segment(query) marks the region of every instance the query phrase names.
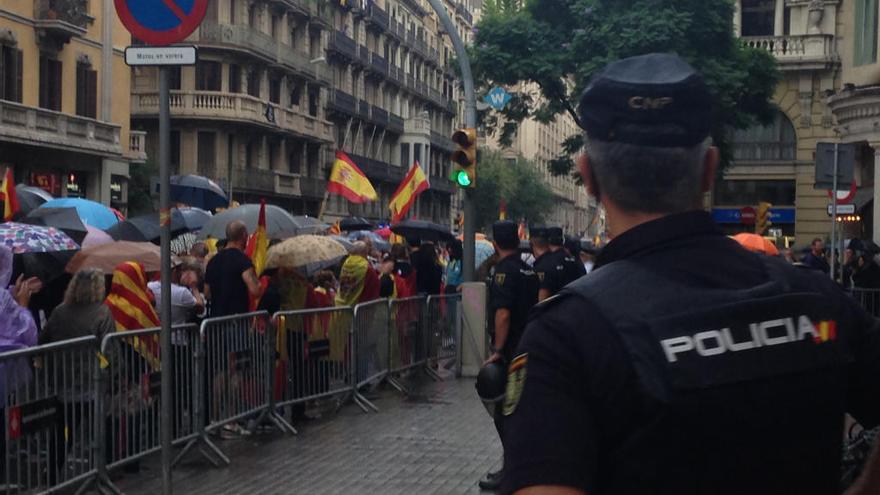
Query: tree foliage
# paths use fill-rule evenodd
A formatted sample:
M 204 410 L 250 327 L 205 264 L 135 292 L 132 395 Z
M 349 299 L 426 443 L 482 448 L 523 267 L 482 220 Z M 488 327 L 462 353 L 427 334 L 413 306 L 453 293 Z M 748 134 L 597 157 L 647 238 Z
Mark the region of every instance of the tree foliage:
M 502 145 L 510 145 L 520 122 L 529 117 L 547 123 L 564 111 L 577 119 L 576 109 L 580 95 L 592 76 L 611 61 L 651 52 L 674 52 L 683 57 L 703 74 L 714 96 L 715 124 L 713 138 L 722 151 L 723 165 L 731 156 L 726 136 L 730 128 L 744 128 L 756 122 L 767 123 L 772 118 L 773 108 L 770 102 L 779 76 L 774 59 L 766 52 L 746 47 L 732 34 L 734 0 L 530 0 L 521 8 L 490 9 L 476 28 L 475 44 L 470 48 L 475 79 L 486 89 L 494 85 L 512 86 L 522 82 L 531 83 L 537 90 L 516 93 L 504 111 L 484 114 L 484 124 L 498 135 Z M 550 163 L 551 170 L 558 175 L 570 173 L 573 167 L 571 157 L 582 145 L 578 135 L 567 139 L 559 157 Z
M 158 175 L 158 167 L 150 160 L 145 163 L 137 164 L 130 164 L 130 177 L 128 191 L 128 216 L 133 216 L 155 212 L 153 199 L 150 194 L 152 179 Z
M 535 165 L 520 157 L 515 160 L 508 161 L 497 151 L 482 152 L 479 159 L 478 172 L 474 194 L 475 202 L 476 224 L 479 229 L 489 229 L 492 223 L 498 219 L 502 199 L 506 202 L 508 219 L 515 220 L 525 219 L 531 222 L 542 223 L 554 204 L 552 192 L 544 182 Z

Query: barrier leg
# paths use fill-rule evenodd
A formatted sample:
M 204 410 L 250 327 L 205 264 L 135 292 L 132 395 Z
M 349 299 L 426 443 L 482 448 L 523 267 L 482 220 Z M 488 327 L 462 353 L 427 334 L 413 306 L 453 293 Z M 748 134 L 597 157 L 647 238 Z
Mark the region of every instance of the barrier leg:
M 97 474 L 95 478 L 89 482 L 84 484 L 76 491 L 76 495 L 86 493 L 86 489 L 92 486 L 101 494 L 121 495 L 122 493 L 110 479 L 107 469 L 107 457 L 109 453 L 106 450 L 107 427 L 109 423 L 105 418 L 107 409 L 106 401 L 109 397 L 108 389 L 109 379 L 109 370 L 101 367 L 101 359 L 96 359 L 94 365 L 96 369 L 94 375 L 96 395 L 95 410 L 92 420 L 95 433 L 95 443 L 92 447 L 96 460 Z
M 276 328 L 267 321 L 268 326 L 266 333 L 265 365 L 264 372 L 265 394 L 267 406 L 261 413 L 255 422 L 256 426 L 255 428 L 265 424 L 273 425 L 283 433 L 298 434 L 297 430 L 276 411 L 274 391 L 275 381 Z
M 192 448 L 198 446 L 198 450 L 206 460 L 216 467 L 231 464 L 231 461 L 214 442 L 209 439 L 207 433 L 207 411 L 202 410 L 207 403 L 207 387 L 212 386 L 206 382 L 207 378 L 205 371 L 207 366 L 205 339 L 199 339 L 194 358 L 194 376 L 192 389 L 194 396 L 193 406 L 195 419 L 199 434 L 185 445 L 172 462 L 172 466 L 176 465 Z

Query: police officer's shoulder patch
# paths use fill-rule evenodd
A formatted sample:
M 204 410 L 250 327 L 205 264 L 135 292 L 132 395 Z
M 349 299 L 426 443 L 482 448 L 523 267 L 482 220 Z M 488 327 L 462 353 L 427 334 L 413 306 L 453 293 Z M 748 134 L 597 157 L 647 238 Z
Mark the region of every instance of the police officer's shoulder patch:
M 513 359 L 508 369 L 508 376 L 504 403 L 502 411 L 504 416 L 509 416 L 515 411 L 521 396 L 526 376 L 526 366 L 528 357 L 528 353 L 523 353 Z
M 494 277 L 495 282 L 498 286 L 503 285 L 505 281 L 506 275 L 505 273 L 496 273 Z

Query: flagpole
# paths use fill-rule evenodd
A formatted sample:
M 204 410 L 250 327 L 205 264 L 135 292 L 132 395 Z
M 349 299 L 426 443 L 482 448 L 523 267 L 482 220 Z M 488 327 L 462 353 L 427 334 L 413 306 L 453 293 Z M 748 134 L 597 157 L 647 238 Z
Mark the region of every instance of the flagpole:
M 318 216 L 318 220 L 321 221 L 323 220 L 323 216 L 325 209 L 329 196 L 329 191 L 325 190 L 325 191 L 322 202 L 320 207 Z

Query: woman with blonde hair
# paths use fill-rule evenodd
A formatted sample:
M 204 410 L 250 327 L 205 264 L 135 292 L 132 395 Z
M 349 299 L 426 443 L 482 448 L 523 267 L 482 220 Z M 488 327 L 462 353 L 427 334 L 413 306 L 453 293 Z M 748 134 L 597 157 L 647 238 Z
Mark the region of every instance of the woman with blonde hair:
M 115 331 L 115 324 L 111 311 L 104 303 L 106 293 L 104 272 L 99 269 L 85 268 L 78 271 L 71 280 L 64 295 L 63 303 L 53 310 L 49 319 L 39 337 L 39 343 L 42 344 L 93 335 L 100 341 L 106 334 Z

